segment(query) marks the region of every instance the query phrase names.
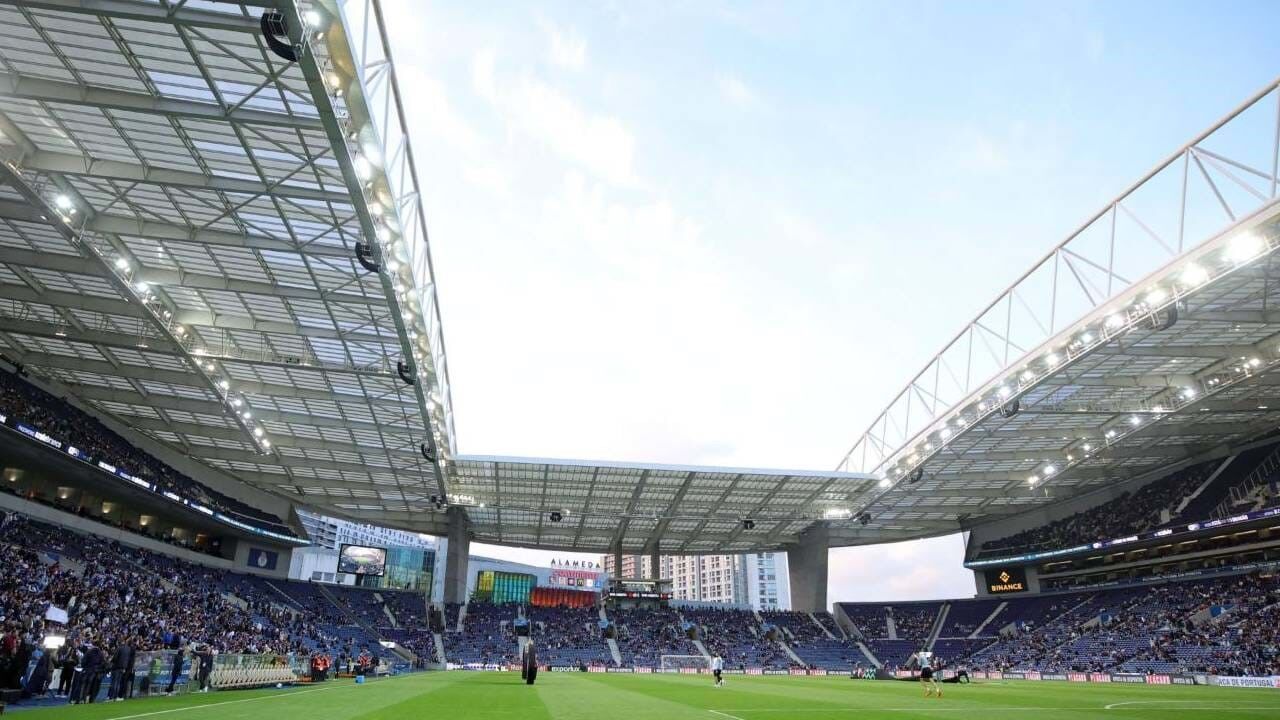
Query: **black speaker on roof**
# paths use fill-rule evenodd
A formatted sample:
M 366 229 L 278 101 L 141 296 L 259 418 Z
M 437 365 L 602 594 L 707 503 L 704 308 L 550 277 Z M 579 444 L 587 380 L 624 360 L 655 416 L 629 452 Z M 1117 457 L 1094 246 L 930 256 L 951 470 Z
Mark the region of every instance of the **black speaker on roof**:
M 871 520 L 870 513 L 864 512 L 859 515 L 857 519 L 860 525 L 864 526 L 868 525 Z
M 1159 331 L 1167 330 L 1177 323 L 1179 316 L 1177 305 L 1175 302 L 1167 308 L 1163 317 L 1153 316 L 1152 321 L 1152 326 L 1154 330 Z
M 753 530 L 755 526 L 754 519 L 747 518 L 742 520 L 742 524 L 743 530 L 748 531 Z
M 371 246 L 367 244 L 357 242 L 355 245 L 355 255 L 357 260 L 367 271 L 375 273 L 379 272 L 381 268 L 380 264 L 373 260 Z
M 1001 416 L 1005 418 L 1010 418 L 1016 415 L 1020 410 L 1020 401 L 1017 399 L 1014 400 L 1001 406 L 1000 411 Z
M 923 467 L 919 467 L 908 477 L 908 483 L 913 484 L 918 483 L 923 477 Z
M 550 521 L 554 523 L 560 523 L 563 519 L 563 512 L 556 510 L 549 513 L 549 517 Z
M 411 369 L 407 363 L 403 361 L 397 361 L 397 373 L 402 381 L 411 386 L 415 384 L 415 379 L 411 372 Z
M 281 13 L 274 11 L 266 11 L 262 16 L 260 22 L 260 29 L 269 48 L 278 56 L 290 62 L 296 62 L 298 58 L 297 50 L 289 40 L 288 29 L 285 17 Z

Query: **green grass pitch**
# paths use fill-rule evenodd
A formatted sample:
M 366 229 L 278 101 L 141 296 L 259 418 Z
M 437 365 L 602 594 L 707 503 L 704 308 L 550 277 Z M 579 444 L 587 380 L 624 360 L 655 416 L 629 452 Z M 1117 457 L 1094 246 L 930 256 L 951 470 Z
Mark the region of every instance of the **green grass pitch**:
M 342 720 L 484 719 L 537 720 L 797 720 L 934 718 L 972 720 L 1179 719 L 1280 718 L 1280 690 L 1206 687 L 1084 684 L 1024 681 L 978 681 L 968 685 L 946 685 L 943 699 L 924 699 L 918 683 L 852 680 L 845 677 L 731 676 L 725 688 L 714 688 L 710 676 L 541 673 L 535 686 L 526 686 L 516 673 L 432 672 L 354 685 L 349 679 L 285 690 L 231 691 L 114 703 L 24 710 L 14 713 L 24 720 Z

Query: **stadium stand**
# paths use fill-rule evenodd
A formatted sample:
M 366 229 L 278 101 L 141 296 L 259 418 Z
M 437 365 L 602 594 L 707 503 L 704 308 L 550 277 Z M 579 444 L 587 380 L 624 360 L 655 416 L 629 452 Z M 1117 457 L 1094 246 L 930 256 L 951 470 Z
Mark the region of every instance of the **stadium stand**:
M 1223 460 L 1207 461 L 1172 473 L 1121 497 L 1053 522 L 983 543 L 976 557 L 980 559 L 1070 547 L 1101 540 L 1124 537 L 1150 530 L 1210 519 L 1213 511 L 1227 499 L 1230 489 L 1280 447 L 1276 442 L 1240 452 L 1224 464 Z M 1267 482 L 1257 486 L 1241 511 L 1260 510 L 1280 503 L 1280 497 Z M 1216 470 L 1218 474 L 1206 484 Z
M 793 663 L 777 643 L 766 638 L 762 632 L 762 628 L 752 611 L 735 608 L 726 608 L 688 607 L 680 610 L 684 619 L 698 626 L 699 636 L 707 650 L 713 654 L 719 654 L 724 660 L 726 667 L 758 667 L 766 669 L 784 669 Z
M 23 380 L 12 372 L 0 368 L 0 413 L 6 417 L 4 424 L 14 428 L 24 425 L 77 448 L 83 460 L 95 465 L 101 461 L 125 470 L 155 486 L 157 491 L 168 492 L 196 501 L 246 522 L 282 534 L 297 536 L 279 517 L 256 509 L 201 484 L 135 447 L 90 415 Z

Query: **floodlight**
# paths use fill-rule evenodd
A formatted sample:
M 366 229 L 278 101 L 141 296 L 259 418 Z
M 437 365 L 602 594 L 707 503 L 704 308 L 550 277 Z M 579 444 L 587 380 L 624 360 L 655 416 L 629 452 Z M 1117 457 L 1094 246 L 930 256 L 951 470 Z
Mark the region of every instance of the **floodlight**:
M 1245 262 L 1256 256 L 1262 248 L 1262 241 L 1254 232 L 1246 232 L 1232 239 L 1227 251 L 1228 257 L 1235 262 Z
M 1205 282 L 1208 278 L 1207 272 L 1200 266 L 1193 263 L 1184 268 L 1181 274 L 1180 279 L 1183 284 L 1189 286 L 1197 286 Z

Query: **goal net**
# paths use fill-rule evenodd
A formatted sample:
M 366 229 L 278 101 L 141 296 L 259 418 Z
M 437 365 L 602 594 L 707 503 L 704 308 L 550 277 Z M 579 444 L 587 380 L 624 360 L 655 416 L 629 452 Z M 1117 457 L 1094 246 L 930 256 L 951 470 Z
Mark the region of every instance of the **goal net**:
M 692 669 L 706 669 L 710 667 L 709 661 L 703 655 L 661 655 L 660 659 L 661 663 L 660 667 L 662 671 Z

